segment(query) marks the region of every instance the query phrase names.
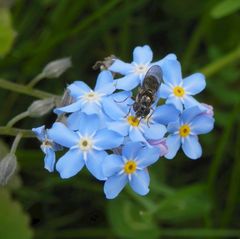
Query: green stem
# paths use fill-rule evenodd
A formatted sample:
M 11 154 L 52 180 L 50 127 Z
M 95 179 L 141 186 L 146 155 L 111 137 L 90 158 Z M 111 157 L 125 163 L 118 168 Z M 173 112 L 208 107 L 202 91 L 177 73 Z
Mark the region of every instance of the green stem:
M 45 74 L 41 73 L 38 75 L 32 80 L 27 84 L 27 87 L 32 88 L 39 82 L 43 79 L 44 79 L 44 75 Z
M 38 98 L 47 98 L 56 96 L 56 95 L 48 93 L 47 92 L 34 89 L 32 89 L 28 87 L 17 83 L 12 83 L 14 82 L 7 81 L 3 79 L 0 79 L 0 88 L 6 89 L 11 91 L 16 92 L 27 95 L 32 96 Z
M 211 19 L 209 16 L 209 14 L 205 14 L 201 19 L 198 25 L 192 35 L 189 42 L 188 47 L 185 54 L 184 54 L 182 63 L 184 67 L 184 68 L 188 66 L 195 53 L 198 48 L 200 42 L 202 38 L 202 36 L 208 26 Z
M 80 229 L 69 229 L 57 231 L 54 234 L 55 237 L 60 239 L 61 238 L 107 238 L 114 237 L 114 235 L 110 228 L 106 228 L 84 228 Z
M 150 214 L 153 210 L 154 211 L 155 206 L 153 202 L 149 200 L 148 199 L 138 195 L 132 191 L 133 190 L 129 187 L 126 187 L 126 191 L 129 196 L 136 202 L 140 205 L 142 205 Z
M 6 126 L 7 127 L 11 128 L 14 124 L 23 119 L 29 116 L 29 112 L 28 111 L 24 111 L 26 112 L 23 112 L 17 115 L 8 122 Z
M 122 1 L 120 0 L 110 0 L 105 2 L 104 2 L 98 10 L 99 11 L 95 11 L 90 15 L 88 16 L 82 21 L 73 28 L 68 28 L 70 29 L 66 31 L 61 34 L 59 34 L 55 37 L 53 37 L 43 46 L 45 47 L 40 47 L 37 51 L 41 52 L 43 48 L 46 50 L 52 49 L 57 46 L 58 46 L 58 44 L 62 42 L 67 38 L 71 37 L 85 29 L 89 27 L 91 27 L 91 25 L 99 19 L 103 18 L 105 14 L 106 19 L 108 16 L 107 14 L 113 9 Z
M 236 207 L 238 198 L 238 194 L 240 191 L 240 159 L 240 122 L 238 125 L 238 129 L 236 143 L 235 152 L 235 156 L 234 163 L 232 167 L 232 172 L 230 182 L 229 190 L 226 202 L 226 204 L 225 208 L 223 212 L 222 221 L 222 225 L 225 226 L 229 223 L 232 218 L 233 221 L 234 208 Z
M 218 60 L 212 63 L 211 63 L 205 67 L 200 70 L 200 72 L 201 72 L 207 76 L 207 77 L 211 76 L 220 70 L 223 70 L 225 66 L 231 63 L 236 61 L 236 60 L 240 59 L 240 46 L 237 47 L 237 48 L 228 54 L 224 56 Z
M 226 145 L 227 145 L 232 131 L 234 126 L 234 123 L 238 114 L 239 110 L 239 104 L 236 104 L 235 107 L 230 115 L 228 119 L 228 122 L 225 128 L 218 146 L 217 145 L 217 149 L 215 152 L 215 156 L 212 161 L 211 165 L 209 168 L 209 174 L 208 183 L 209 191 L 212 192 L 215 184 L 215 181 L 217 177 L 219 169 L 221 165 L 223 158 L 224 160 L 224 156 L 226 149 Z
M 10 153 L 13 154 L 15 154 L 17 148 L 22 137 L 22 133 L 19 133 L 15 138 L 15 139 L 12 145 Z
M 30 130 L 24 129 L 14 128 L 4 127 L 0 127 L 0 135 L 2 135 L 17 136 L 20 132 L 22 135 L 22 137 L 27 138 L 35 138 L 35 137 L 34 133 Z
M 225 238 L 234 237 L 238 237 L 240 234 L 240 230 L 236 230 L 226 229 L 227 230 L 221 229 L 163 229 L 161 233 L 162 236 L 171 237 L 188 237 L 192 238 L 201 237 L 227 237 Z

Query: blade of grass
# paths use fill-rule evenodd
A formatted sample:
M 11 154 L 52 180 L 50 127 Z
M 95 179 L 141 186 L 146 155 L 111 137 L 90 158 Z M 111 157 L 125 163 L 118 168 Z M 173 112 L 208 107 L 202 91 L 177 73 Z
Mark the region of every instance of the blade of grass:
M 240 122 L 238 125 L 237 137 L 235 149 L 235 156 L 234 163 L 232 166 L 232 172 L 230 182 L 229 190 L 228 194 L 225 208 L 222 214 L 222 226 L 227 226 L 230 222 L 232 218 L 233 221 L 233 216 L 236 205 L 238 200 L 239 200 L 240 184 L 240 136 Z

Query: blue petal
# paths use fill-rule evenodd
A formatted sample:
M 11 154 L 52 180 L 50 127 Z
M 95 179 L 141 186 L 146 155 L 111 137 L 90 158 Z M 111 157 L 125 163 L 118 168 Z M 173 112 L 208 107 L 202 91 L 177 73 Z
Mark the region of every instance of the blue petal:
M 159 159 L 160 155 L 160 149 L 155 147 L 153 148 L 145 148 L 140 150 L 137 157 L 137 166 L 143 169 L 153 164 Z
M 129 74 L 133 72 L 133 67 L 134 69 L 133 65 L 132 65 L 128 63 L 126 63 L 118 59 L 116 60 L 115 60 L 113 64 L 108 68 L 110 71 L 120 73 L 121 75 L 125 75 Z
M 75 112 L 69 115 L 69 117 L 67 119 L 67 127 L 72 130 L 74 130 L 74 131 L 79 129 L 80 125 L 79 124 L 79 120 L 82 114 L 82 112 L 78 111 L 79 112 Z
M 150 124 L 149 128 L 146 124 L 144 127 L 144 136 L 148 139 L 159 139 L 163 138 L 165 134 L 167 131 L 166 127 L 164 125 L 160 124 Z
M 81 135 L 86 136 L 92 135 L 93 134 L 98 130 L 100 126 L 100 122 L 99 118 L 96 114 L 88 115 L 84 113 L 80 113 L 82 114 L 79 114 L 79 125 L 78 129 L 81 134 Z
M 112 98 L 113 97 L 104 97 L 102 101 L 103 109 L 104 111 L 111 119 L 115 120 L 119 120 L 125 117 L 127 114 L 128 109 L 123 110 L 120 106 L 120 103 L 115 102 Z
M 172 60 L 177 60 L 177 56 L 173 53 L 171 53 L 167 55 L 163 58 L 165 59 Z
M 189 76 L 184 79 L 183 80 L 183 87 L 190 95 L 194 95 L 200 92 L 204 89 L 206 85 L 205 76 L 203 74 L 199 73 L 196 73 Z
M 110 71 L 102 71 L 98 76 L 96 84 L 94 91 L 106 94 L 111 94 L 115 89 L 114 84 L 113 77 Z
M 70 113 L 75 112 L 80 110 L 82 106 L 82 100 L 77 100 L 77 101 L 69 105 L 62 107 L 61 107 L 54 109 L 54 113 L 58 114 L 65 113 L 65 112 Z
M 182 145 L 182 148 L 186 156 L 192 159 L 197 159 L 201 157 L 202 153 L 202 149 L 197 137 L 198 136 L 193 136 L 191 135 L 185 138 L 184 137 L 184 141 Z
M 175 96 L 171 96 L 166 100 L 166 104 L 171 104 L 175 106 L 177 110 L 179 110 L 181 113 L 183 110 L 183 105 L 180 98 Z
M 86 103 L 82 106 L 82 110 L 81 111 L 89 115 L 94 114 L 99 114 L 101 110 L 101 106 L 95 102 L 88 102 Z
M 55 161 L 55 153 L 52 148 L 48 147 L 46 150 L 46 155 L 44 159 L 44 168 L 48 170 L 49 172 L 53 172 L 54 171 Z
M 146 45 L 142 47 L 139 46 L 134 49 L 133 54 L 133 62 L 137 63 L 138 64 L 143 64 L 150 63 L 152 61 L 153 55 L 151 48 L 147 45 Z
M 104 150 L 111 149 L 117 147 L 123 143 L 124 137 L 118 133 L 115 132 L 111 130 L 106 129 L 102 129 L 98 131 L 94 137 L 94 146 L 100 149 Z
M 180 136 L 178 135 L 169 135 L 167 138 L 166 142 L 168 149 L 168 153 L 164 156 L 168 159 L 172 159 L 176 154 L 180 147 L 181 143 Z
M 32 130 L 35 134 L 36 136 L 40 141 L 44 141 L 45 140 L 46 132 L 44 124 L 43 126 L 41 126 L 36 128 L 32 128 Z
M 177 60 L 177 58 L 175 54 L 171 53 L 167 55 L 162 59 L 156 62 L 151 63 L 151 67 L 153 65 L 157 65 L 162 66 L 163 62 L 166 60 Z
M 162 65 L 163 77 L 163 79 L 166 84 L 170 84 L 174 86 L 178 86 L 182 81 L 181 65 L 180 64 L 177 60 L 165 60 Z
M 153 113 L 152 117 L 153 121 L 154 121 L 161 124 L 167 125 L 168 123 L 177 121 L 177 120 L 179 117 L 179 112 L 174 106 L 169 104 L 165 104 L 158 107 L 156 109 Z
M 93 150 L 88 153 L 86 162 L 86 166 L 93 176 L 97 178 L 99 180 L 105 180 L 106 178 L 103 173 L 102 166 L 103 161 L 106 157 L 108 155 L 105 151 L 101 151 Z
M 191 123 L 191 132 L 197 135 L 200 134 L 205 134 L 209 132 L 213 129 L 214 125 L 214 119 L 211 117 L 204 115 L 200 115 L 193 119 L 193 121 Z
M 145 174 L 148 174 L 148 171 L 146 170 L 137 170 L 136 173 L 132 174 L 131 176 L 132 176 L 130 181 L 129 183 L 131 187 L 134 191 L 140 195 L 146 195 L 149 191 L 149 181 L 145 180 L 149 177 Z
M 73 176 L 77 174 L 83 167 L 85 163 L 83 159 L 83 157 L 82 152 L 78 149 L 72 149 L 74 150 L 70 150 L 59 159 L 56 165 L 56 168 L 57 170 L 60 174 L 61 178 L 68 178 Z
M 51 139 L 55 142 L 61 145 L 69 148 L 77 144 L 79 140 L 79 138 L 77 134 L 66 127 L 63 123 L 57 122 L 53 124 L 52 128 L 48 130 L 48 134 L 50 139 Z
M 116 80 L 116 89 L 119 89 L 128 91 L 133 89 L 139 85 L 140 83 L 140 79 L 138 75 L 133 73 L 131 74 L 130 74 L 124 77 L 120 78 Z
M 132 94 L 132 92 L 130 91 L 122 91 L 112 94 L 112 99 L 118 102 L 125 102 L 127 98 L 128 99 L 131 98 Z
M 111 97 L 113 100 L 117 105 L 119 107 L 125 112 L 125 116 L 128 113 L 129 109 L 129 107 L 133 105 L 134 102 L 132 98 L 131 99 L 132 93 L 131 91 L 122 91 L 117 93 L 116 93 L 111 96 Z
M 122 135 L 125 136 L 128 134 L 129 128 L 129 124 L 125 121 L 127 120 L 122 120 L 120 121 L 115 121 L 109 122 L 107 123 L 108 129 L 112 130 L 116 132 L 117 132 Z
M 172 92 L 172 90 L 170 86 L 165 84 L 161 84 L 157 94 L 158 94 L 158 98 L 162 98 L 165 99 L 169 97 L 169 96 Z
M 185 107 L 185 108 L 189 108 L 195 106 L 199 106 L 201 109 L 201 104 L 193 97 L 189 95 L 185 95 L 183 99 L 183 103 Z
M 112 199 L 118 196 L 118 195 L 122 190 L 126 184 L 128 180 L 127 175 L 125 174 L 120 174 L 122 175 L 113 176 L 107 179 L 104 185 L 104 192 L 106 196 L 107 199 Z
M 201 113 L 202 113 L 201 107 L 200 109 L 198 106 L 194 106 L 194 107 L 189 108 L 183 111 L 181 118 L 183 123 L 190 123 L 195 117 Z
M 143 136 L 142 132 L 140 132 L 140 131 L 137 127 L 134 127 L 130 128 L 129 134 L 129 138 L 134 142 L 144 142 L 148 144 L 148 143 L 144 137 Z
M 173 122 L 171 122 L 168 124 L 167 129 L 169 133 L 174 133 L 178 131 L 180 126 L 180 123 L 178 119 L 177 121 Z
M 130 142 L 126 144 L 125 144 L 122 149 L 122 154 L 125 158 L 130 159 L 135 159 L 137 156 L 139 152 L 143 147 L 143 145 L 141 143 L 137 142 Z
M 76 98 L 82 95 L 87 93 L 87 92 L 91 91 L 91 89 L 87 84 L 82 81 L 75 81 L 74 83 L 68 86 L 68 88 L 70 91 L 70 95 L 74 97 L 75 98 Z
M 102 167 L 103 173 L 105 177 L 110 177 L 118 173 L 123 169 L 124 165 L 124 163 L 121 156 L 119 155 L 111 154 L 113 155 L 109 155 L 103 160 L 102 165 Z

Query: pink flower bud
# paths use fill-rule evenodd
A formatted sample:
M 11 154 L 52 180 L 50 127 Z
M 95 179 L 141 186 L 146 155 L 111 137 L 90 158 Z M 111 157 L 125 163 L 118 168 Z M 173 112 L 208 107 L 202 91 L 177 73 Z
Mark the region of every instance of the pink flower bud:
M 150 145 L 155 147 L 159 147 L 161 151 L 160 156 L 163 156 L 167 154 L 168 152 L 168 148 L 166 144 L 166 138 L 162 138 L 164 139 L 154 140 L 150 140 L 148 141 Z

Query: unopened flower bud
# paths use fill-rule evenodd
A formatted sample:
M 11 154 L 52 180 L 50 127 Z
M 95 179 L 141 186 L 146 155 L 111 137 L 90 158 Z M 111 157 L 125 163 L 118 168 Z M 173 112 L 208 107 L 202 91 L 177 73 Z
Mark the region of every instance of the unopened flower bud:
M 27 112 L 28 112 L 30 117 L 40 117 L 46 114 L 55 106 L 55 102 L 54 98 L 47 98 L 49 99 L 38 100 L 34 101 L 28 108 Z
M 58 77 L 66 71 L 66 70 L 72 66 L 72 63 L 70 58 L 61 58 L 63 59 L 56 60 L 51 62 L 46 65 L 42 72 L 43 76 L 47 78 L 56 78 Z
M 95 70 L 101 69 L 99 70 L 107 70 L 113 63 L 117 58 L 116 56 L 112 55 L 109 56 L 104 58 L 105 59 L 101 61 L 97 61 L 92 68 Z
M 168 152 L 168 148 L 166 142 L 166 138 L 162 138 L 164 139 L 156 140 L 150 140 L 148 141 L 151 146 L 152 144 L 152 146 L 160 148 L 160 156 L 163 156 L 167 154 Z
M 207 115 L 211 117 L 215 116 L 214 115 L 214 110 L 212 106 L 204 103 L 201 103 L 201 104 L 206 110 L 206 112 L 205 110 L 203 114 Z
M 14 154 L 10 153 L 9 152 L 0 162 L 0 185 L 6 185 L 11 177 L 14 173 L 16 169 L 17 163 L 16 156 Z

